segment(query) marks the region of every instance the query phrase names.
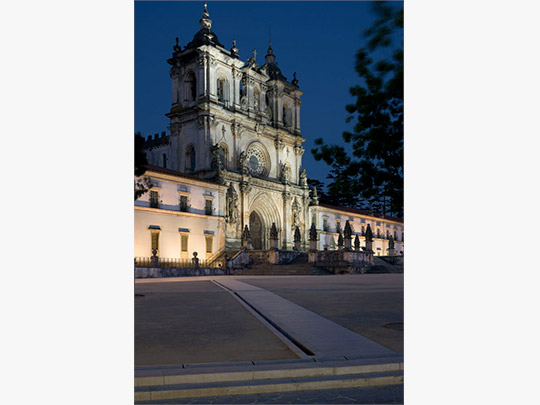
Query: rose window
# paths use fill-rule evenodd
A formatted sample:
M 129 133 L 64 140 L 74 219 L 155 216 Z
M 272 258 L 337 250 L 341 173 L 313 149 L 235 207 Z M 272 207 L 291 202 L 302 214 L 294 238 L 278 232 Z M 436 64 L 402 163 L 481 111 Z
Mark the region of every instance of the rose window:
M 263 146 L 259 144 L 254 144 L 249 147 L 247 154 L 247 160 L 248 166 L 250 173 L 254 176 L 266 176 L 268 172 L 268 164 L 269 160 Z

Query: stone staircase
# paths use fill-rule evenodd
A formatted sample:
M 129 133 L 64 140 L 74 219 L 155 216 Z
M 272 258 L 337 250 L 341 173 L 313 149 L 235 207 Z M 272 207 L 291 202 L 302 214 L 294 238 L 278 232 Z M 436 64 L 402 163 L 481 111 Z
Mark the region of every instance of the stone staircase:
M 380 258 L 374 255 L 374 265 L 366 272 L 371 273 L 404 273 L 404 268 L 403 264 L 391 264 Z
M 311 266 L 308 262 L 308 253 L 302 253 L 290 262 L 291 263 L 275 265 L 266 263 L 262 264 L 255 264 L 249 268 L 238 272 L 235 274 L 246 275 L 326 275 L 331 274 L 324 270 Z
M 403 356 L 393 356 L 364 358 L 347 360 L 343 359 L 317 359 L 311 358 L 288 361 L 248 362 L 239 363 L 203 364 L 189 366 L 177 365 L 137 369 L 135 373 L 135 388 L 134 399 L 136 404 L 170 403 L 177 399 L 184 399 L 181 403 L 205 403 L 195 399 L 213 396 L 222 396 L 230 400 L 231 395 L 296 392 L 297 391 L 354 388 L 393 385 L 403 385 L 404 371 Z

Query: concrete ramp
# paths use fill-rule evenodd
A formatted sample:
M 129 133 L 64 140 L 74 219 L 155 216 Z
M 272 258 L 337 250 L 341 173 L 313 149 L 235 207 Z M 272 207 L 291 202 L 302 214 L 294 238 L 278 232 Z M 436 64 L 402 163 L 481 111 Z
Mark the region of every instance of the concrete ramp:
M 232 279 L 220 279 L 214 281 L 234 293 L 283 334 L 309 355 L 318 358 L 344 358 L 352 359 L 387 356 L 396 354 L 395 352 L 341 326 L 321 316 L 283 298 L 269 291 Z

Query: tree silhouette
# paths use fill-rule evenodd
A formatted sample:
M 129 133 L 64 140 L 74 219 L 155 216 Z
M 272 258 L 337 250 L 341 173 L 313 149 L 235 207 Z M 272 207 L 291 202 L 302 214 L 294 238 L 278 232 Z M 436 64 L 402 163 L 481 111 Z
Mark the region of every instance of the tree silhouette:
M 146 171 L 146 167 L 145 167 L 148 163 L 145 153 L 143 149 L 145 141 L 143 136 L 138 132 L 136 132 L 134 140 L 134 175 L 140 178 L 135 180 L 134 185 L 134 199 L 136 200 L 143 195 L 148 191 L 150 186 L 148 178 L 141 178 Z
M 347 105 L 346 110 L 350 114 L 346 122 L 356 121 L 352 132 L 347 131 L 343 132 L 343 140 L 352 145 L 350 149 L 335 145 L 328 145 L 320 138 L 315 140 L 316 148 L 311 150 L 316 160 L 322 160 L 332 167 L 330 178 L 334 179 L 335 187 L 328 187 L 329 195 L 344 190 L 362 199 L 355 205 L 379 211 L 383 214 L 389 213 L 400 216 L 403 214 L 403 38 L 403 8 L 384 2 L 375 2 L 373 8 L 376 18 L 374 24 L 364 32 L 365 46 L 357 51 L 356 56 L 355 69 L 361 80 L 361 84 L 351 87 L 350 92 L 356 99 L 355 104 Z M 400 42 L 399 46 L 389 50 L 394 45 L 396 38 Z M 352 149 L 351 155 L 346 152 Z

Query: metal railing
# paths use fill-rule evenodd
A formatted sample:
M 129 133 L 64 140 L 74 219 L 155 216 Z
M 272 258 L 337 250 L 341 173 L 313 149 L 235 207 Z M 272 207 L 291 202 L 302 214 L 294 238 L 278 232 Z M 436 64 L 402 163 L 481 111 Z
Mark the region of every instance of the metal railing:
M 180 258 L 164 258 L 158 257 L 158 267 L 163 268 L 191 268 L 196 267 L 191 258 L 182 259 Z M 154 257 L 135 257 L 134 263 L 136 267 L 155 267 L 154 262 Z M 221 262 L 214 260 L 209 260 L 199 259 L 198 266 L 200 268 L 217 268 L 222 267 L 223 264 Z

